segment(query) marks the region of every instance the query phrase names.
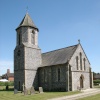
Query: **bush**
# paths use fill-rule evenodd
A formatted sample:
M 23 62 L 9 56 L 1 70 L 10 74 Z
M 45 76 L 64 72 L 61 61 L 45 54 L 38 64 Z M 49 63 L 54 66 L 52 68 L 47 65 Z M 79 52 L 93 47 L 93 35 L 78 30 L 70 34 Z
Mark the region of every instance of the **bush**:
M 100 80 L 94 80 L 93 83 L 94 81 L 94 85 L 99 85 L 100 84 Z
M 8 86 L 6 85 L 10 86 L 14 86 L 14 82 L 0 82 L 0 86 Z
M 0 86 L 5 86 L 5 82 L 0 82 Z

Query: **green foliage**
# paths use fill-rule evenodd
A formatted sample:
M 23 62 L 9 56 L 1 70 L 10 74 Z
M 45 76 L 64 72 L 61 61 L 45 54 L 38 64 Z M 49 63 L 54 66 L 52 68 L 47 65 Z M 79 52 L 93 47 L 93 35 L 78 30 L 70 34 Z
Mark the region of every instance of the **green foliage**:
M 93 83 L 94 81 L 94 85 L 96 85 L 100 84 L 100 80 L 94 80 Z
M 0 82 L 0 86 L 8 86 L 6 85 L 10 86 L 13 86 L 14 84 L 14 82 Z
M 5 83 L 4 82 L 0 82 L 0 86 L 5 86 Z

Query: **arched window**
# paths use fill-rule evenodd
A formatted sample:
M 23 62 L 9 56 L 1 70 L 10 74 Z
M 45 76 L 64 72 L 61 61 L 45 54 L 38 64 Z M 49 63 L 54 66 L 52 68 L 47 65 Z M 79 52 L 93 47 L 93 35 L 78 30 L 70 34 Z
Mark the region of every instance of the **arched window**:
M 31 43 L 34 44 L 34 33 L 31 33 Z
M 58 81 L 60 81 L 60 68 L 58 68 Z
M 85 60 L 86 62 L 85 58 L 83 59 L 84 63 L 84 70 L 86 70 Z
M 82 53 L 80 51 L 80 70 L 82 70 Z
M 20 46 L 20 34 L 18 34 L 18 43 Z
M 48 70 L 44 69 L 44 82 L 47 82 L 47 71 Z
M 78 55 L 76 58 L 76 64 L 77 70 L 79 70 L 78 65 Z

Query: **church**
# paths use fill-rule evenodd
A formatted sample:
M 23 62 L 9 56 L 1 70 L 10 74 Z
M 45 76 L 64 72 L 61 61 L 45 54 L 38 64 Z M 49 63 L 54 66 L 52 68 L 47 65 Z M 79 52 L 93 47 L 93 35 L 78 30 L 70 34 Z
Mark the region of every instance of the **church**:
M 92 88 L 93 86 L 93 74 L 91 70 L 91 66 L 90 63 L 80 42 L 77 44 L 67 47 L 52 51 L 44 53 L 41 53 L 41 49 L 39 48 L 38 41 L 38 34 L 39 30 L 34 23 L 28 13 L 24 16 L 24 17 L 20 24 L 16 29 L 16 34 L 17 38 L 16 46 L 14 52 L 14 88 L 18 90 L 22 90 L 23 89 L 22 85 L 25 84 L 26 89 L 30 89 L 33 85 L 34 87 L 37 91 L 39 87 L 43 87 L 43 90 L 46 91 L 74 91 L 80 89 L 78 88 L 85 89 Z

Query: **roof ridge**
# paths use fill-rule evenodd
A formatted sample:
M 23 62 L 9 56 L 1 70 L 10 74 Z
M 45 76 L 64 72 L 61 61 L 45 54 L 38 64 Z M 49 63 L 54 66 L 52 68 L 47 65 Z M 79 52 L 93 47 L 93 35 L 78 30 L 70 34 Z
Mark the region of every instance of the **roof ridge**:
M 62 48 L 50 51 L 43 53 L 41 54 L 51 53 L 52 52 L 61 50 L 67 48 L 77 46 L 79 44 L 75 44 L 77 45 L 74 45 Z

